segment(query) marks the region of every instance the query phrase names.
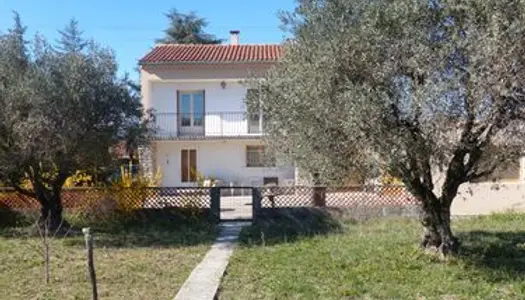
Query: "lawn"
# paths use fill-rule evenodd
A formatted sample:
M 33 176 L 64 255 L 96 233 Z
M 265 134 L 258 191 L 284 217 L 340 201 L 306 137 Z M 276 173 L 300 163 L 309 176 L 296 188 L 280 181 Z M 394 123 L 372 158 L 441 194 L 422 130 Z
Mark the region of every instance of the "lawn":
M 453 221 L 454 229 L 463 242 L 460 255 L 444 262 L 437 257 L 422 253 L 417 247 L 421 227 L 415 220 L 399 219 L 387 219 L 356 222 L 343 222 L 340 226 L 328 217 L 317 217 L 306 222 L 304 217 L 284 217 L 276 221 L 264 221 L 243 231 L 241 244 L 234 254 L 221 285 L 220 299 L 525 299 L 525 216 L 508 214 Z
M 191 271 L 201 260 L 216 236 L 216 227 L 200 218 L 190 218 L 171 212 L 151 212 L 144 218 L 94 226 L 95 246 L 94 256 L 100 299 L 172 299 Z M 41 239 L 34 237 L 28 237 L 23 230 L 11 228 L 0 230 L 0 299 L 90 299 L 90 287 L 87 274 L 83 236 L 79 235 L 63 238 L 55 238 L 51 243 L 51 281 L 49 285 L 44 285 L 44 272 Z

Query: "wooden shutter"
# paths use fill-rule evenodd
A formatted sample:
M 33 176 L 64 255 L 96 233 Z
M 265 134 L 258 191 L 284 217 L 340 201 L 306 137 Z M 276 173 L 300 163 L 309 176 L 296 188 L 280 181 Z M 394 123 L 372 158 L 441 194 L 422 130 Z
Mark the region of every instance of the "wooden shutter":
M 197 180 L 197 171 L 196 150 L 189 150 L 189 163 L 190 181 L 192 182 L 196 182 Z
M 197 166 L 197 158 L 195 149 L 182 149 L 181 152 L 181 182 L 197 182 L 197 175 L 198 171 Z
M 188 150 L 181 150 L 181 181 L 184 182 L 188 182 L 189 180 L 189 174 L 188 169 L 189 171 L 188 160 Z

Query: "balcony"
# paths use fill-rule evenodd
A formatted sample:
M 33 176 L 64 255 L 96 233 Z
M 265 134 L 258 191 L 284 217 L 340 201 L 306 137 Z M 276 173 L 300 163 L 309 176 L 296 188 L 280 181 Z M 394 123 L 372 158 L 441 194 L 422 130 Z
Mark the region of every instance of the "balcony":
M 263 127 L 262 120 L 258 114 L 249 116 L 246 112 L 211 112 L 207 113 L 155 113 L 154 119 L 156 132 L 155 133 L 157 139 L 166 140 L 186 140 L 203 139 L 226 138 L 245 138 L 260 137 L 263 132 Z

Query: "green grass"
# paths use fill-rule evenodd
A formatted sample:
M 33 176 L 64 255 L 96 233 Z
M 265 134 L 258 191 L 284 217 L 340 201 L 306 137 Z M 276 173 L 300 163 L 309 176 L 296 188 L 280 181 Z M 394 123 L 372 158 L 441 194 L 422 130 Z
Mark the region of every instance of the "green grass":
M 361 222 L 346 222 L 340 227 L 325 224 L 333 224 L 329 217 L 312 219 L 284 217 L 278 222 L 263 222 L 242 231 L 242 243 L 234 254 L 221 285 L 220 298 L 225 299 L 525 299 L 525 215 L 495 215 L 453 222 L 454 229 L 463 242 L 459 255 L 444 262 L 437 257 L 423 253 L 416 247 L 421 231 L 420 225 L 415 220 L 397 219 L 372 220 Z
M 94 256 L 100 299 L 172 299 L 193 268 L 199 263 L 216 236 L 216 227 L 201 218 L 189 218 L 177 213 L 154 211 L 136 218 L 128 218 L 105 224 L 83 224 L 77 220 L 71 222 L 78 226 L 92 225 L 95 238 L 95 247 Z M 44 285 L 44 272 L 41 239 L 36 237 L 28 237 L 24 229 L 3 228 L 0 232 L 0 299 L 90 299 L 90 289 L 85 262 L 84 238 L 77 234 L 70 237 L 53 239 L 51 243 L 51 281 L 49 285 Z

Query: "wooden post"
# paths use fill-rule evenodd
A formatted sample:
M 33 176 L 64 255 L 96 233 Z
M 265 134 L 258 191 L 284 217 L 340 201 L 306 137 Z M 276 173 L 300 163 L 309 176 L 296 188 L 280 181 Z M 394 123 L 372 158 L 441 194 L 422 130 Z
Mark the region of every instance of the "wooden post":
M 50 281 L 50 257 L 49 236 L 49 226 L 48 217 L 44 222 L 44 229 L 43 240 L 44 250 L 45 270 L 45 284 L 48 285 Z M 48 216 L 52 215 L 49 211 Z M 39 224 L 36 225 L 39 226 Z
M 92 288 L 92 300 L 98 300 L 98 295 L 97 288 L 96 277 L 93 259 L 93 238 L 90 231 L 90 228 L 83 228 L 83 230 L 82 231 L 85 237 L 86 248 L 87 258 L 87 263 L 88 271 Z
M 255 188 L 252 188 L 252 217 L 254 221 L 257 221 L 260 217 L 262 205 L 261 203 L 262 199 L 261 190 L 258 188 L 253 187 Z
M 316 186 L 313 189 L 313 194 L 314 198 L 313 201 L 314 206 L 319 207 L 325 207 L 326 205 L 326 187 Z
M 211 205 L 210 206 L 210 217 L 213 222 L 220 222 L 220 197 L 221 191 L 220 187 L 211 187 L 210 190 Z

